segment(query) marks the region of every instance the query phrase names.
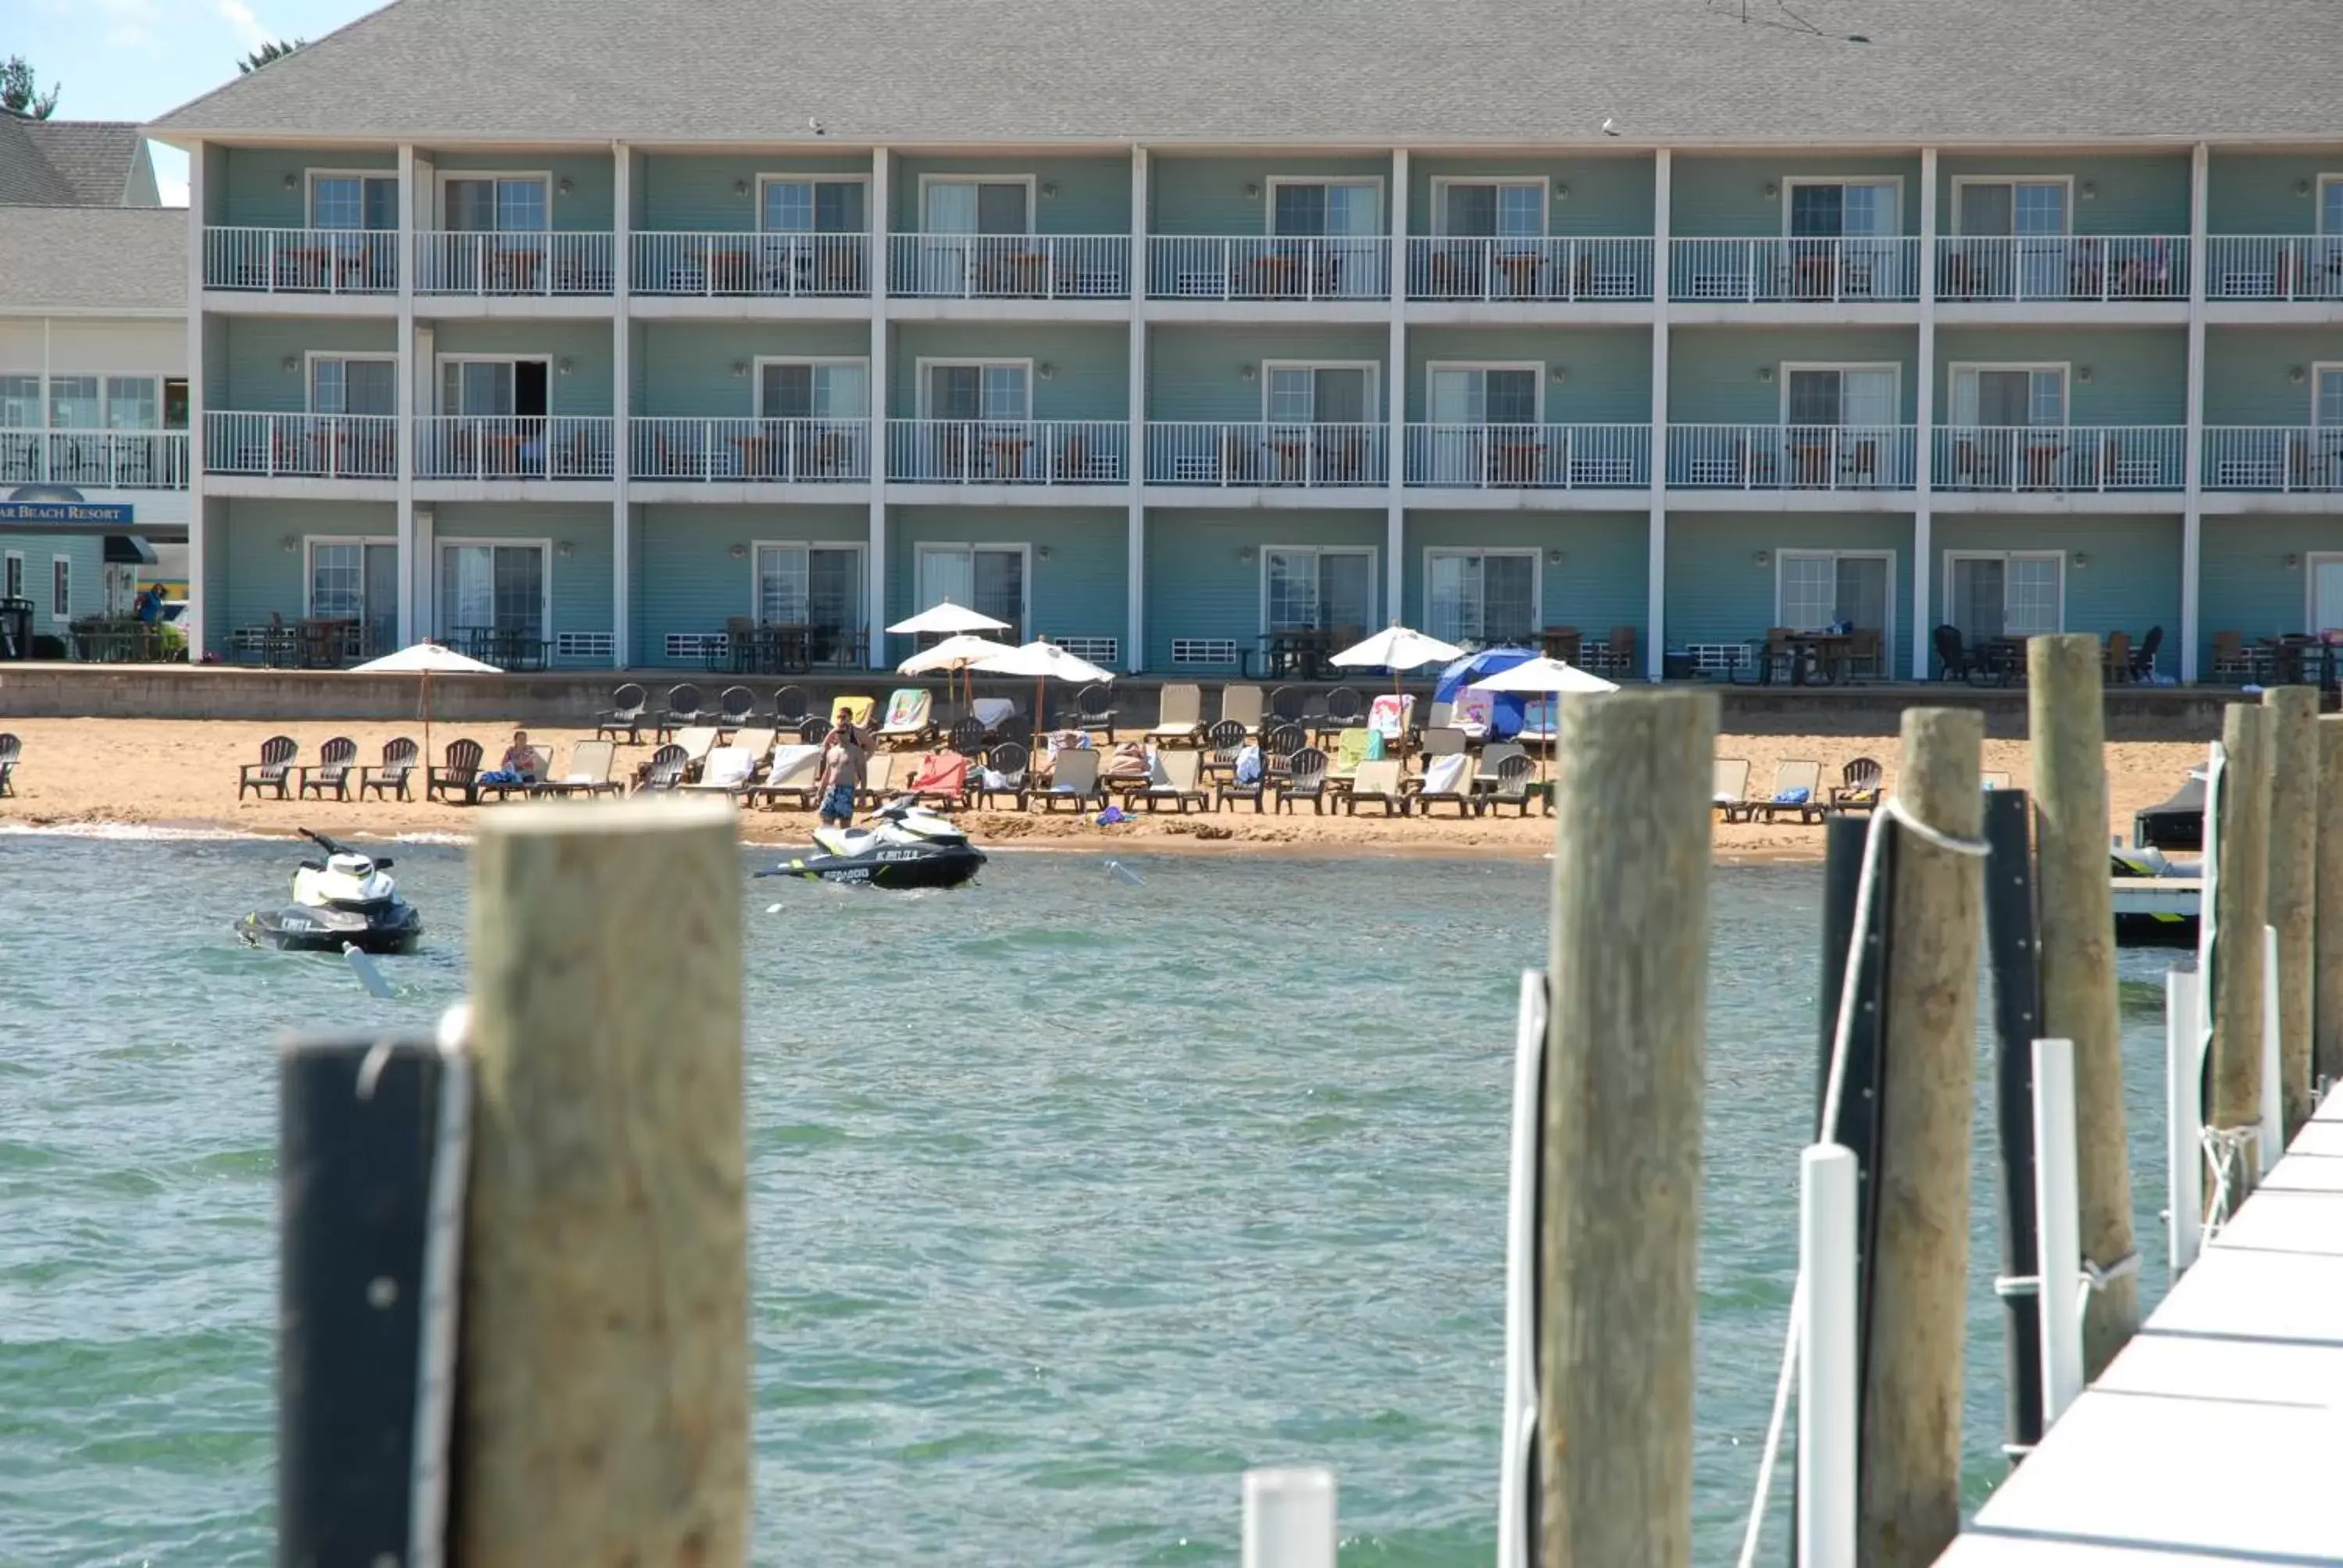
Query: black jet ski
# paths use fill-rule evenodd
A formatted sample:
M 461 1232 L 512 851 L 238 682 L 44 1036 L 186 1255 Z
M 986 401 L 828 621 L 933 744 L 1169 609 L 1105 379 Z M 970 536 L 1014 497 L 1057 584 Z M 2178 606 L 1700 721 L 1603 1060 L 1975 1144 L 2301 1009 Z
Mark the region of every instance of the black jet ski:
M 892 799 L 870 815 L 871 826 L 860 829 L 826 827 L 816 829 L 814 852 L 785 860 L 771 869 L 755 873 L 760 877 L 788 877 L 898 890 L 956 887 L 971 879 L 987 859 L 955 824 L 903 796 Z
M 338 952 L 351 947 L 369 954 L 398 954 L 412 951 L 422 932 L 419 912 L 397 896 L 396 883 L 387 873 L 393 861 L 387 857 L 371 857 L 304 828 L 301 834 L 324 849 L 325 860 L 303 860 L 294 877 L 291 901 L 280 909 L 247 914 L 235 929 L 249 946 L 270 945 L 283 950 Z

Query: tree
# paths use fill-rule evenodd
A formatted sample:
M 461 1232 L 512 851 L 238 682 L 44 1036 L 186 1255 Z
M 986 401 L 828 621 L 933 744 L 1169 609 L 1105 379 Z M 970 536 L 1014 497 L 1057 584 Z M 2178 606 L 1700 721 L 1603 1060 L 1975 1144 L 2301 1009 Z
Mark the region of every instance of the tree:
M 54 83 L 45 94 L 40 93 L 35 68 L 20 56 L 12 56 L 0 63 L 0 108 L 33 119 L 48 119 L 56 108 L 61 87 Z
M 247 74 L 273 61 L 288 56 L 306 44 L 306 39 L 297 38 L 289 44 L 280 40 L 266 43 L 259 49 L 247 55 L 239 64 L 240 74 Z

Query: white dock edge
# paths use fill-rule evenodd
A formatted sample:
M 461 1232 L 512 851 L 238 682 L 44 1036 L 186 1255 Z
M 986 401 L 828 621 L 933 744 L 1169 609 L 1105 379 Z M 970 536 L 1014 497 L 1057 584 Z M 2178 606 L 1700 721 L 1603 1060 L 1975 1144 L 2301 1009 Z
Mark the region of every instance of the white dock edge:
M 2223 1564 L 2343 1563 L 2343 1518 L 2333 1499 L 2343 1440 L 2343 1091 L 2330 1094 L 2278 1165 L 2176 1285 L 2139 1334 L 1988 1501 L 1940 1563 L 1956 1568 L 2105 1568 Z

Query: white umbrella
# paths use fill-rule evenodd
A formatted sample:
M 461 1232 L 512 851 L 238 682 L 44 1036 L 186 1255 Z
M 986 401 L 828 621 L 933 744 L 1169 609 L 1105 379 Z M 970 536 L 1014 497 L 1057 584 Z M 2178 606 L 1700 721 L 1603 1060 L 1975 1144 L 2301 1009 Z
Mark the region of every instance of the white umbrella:
M 910 675 L 965 671 L 980 660 L 1014 651 L 1011 646 L 969 632 L 951 636 L 898 664 L 899 674 Z M 968 696 L 972 701 L 972 677 L 968 686 Z
M 1008 629 L 1009 623 L 986 616 L 976 610 L 956 605 L 947 598 L 930 608 L 886 628 L 889 634 L 912 636 L 953 634 Z
M 1610 692 L 1619 689 L 1617 684 L 1563 661 L 1546 658 L 1534 658 L 1470 684 L 1470 689 L 1500 692 L 1558 694 Z
M 348 673 L 393 674 L 416 673 L 421 677 L 421 719 L 424 730 L 423 756 L 427 776 L 432 753 L 429 696 L 431 678 L 436 674 L 501 674 L 499 668 L 449 649 L 437 643 L 427 640 L 352 668 Z
M 990 674 L 1032 677 L 1036 680 L 1035 735 L 1038 743 L 1042 718 L 1042 682 L 1051 678 L 1078 683 L 1112 682 L 1113 675 L 1044 639 L 1037 639 L 974 664 L 970 668 Z
M 1446 664 L 1463 657 L 1465 650 L 1395 623 L 1363 641 L 1332 656 L 1329 663 L 1344 668 L 1388 668 L 1393 671 L 1393 695 L 1400 694 L 1401 671 L 1436 663 Z M 1403 767 L 1405 754 L 1406 726 L 1401 725 L 1399 739 Z

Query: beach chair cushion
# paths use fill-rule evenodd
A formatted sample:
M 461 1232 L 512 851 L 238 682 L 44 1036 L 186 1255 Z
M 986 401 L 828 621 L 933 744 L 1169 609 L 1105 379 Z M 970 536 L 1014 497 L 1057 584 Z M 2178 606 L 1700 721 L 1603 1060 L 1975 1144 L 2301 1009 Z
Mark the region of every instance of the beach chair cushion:
M 1384 694 L 1376 698 L 1371 707 L 1368 724 L 1369 730 L 1387 742 L 1399 740 L 1412 720 L 1413 695 Z
M 1423 792 L 1428 795 L 1449 796 L 1462 792 L 1473 762 L 1468 755 L 1460 753 L 1433 759 L 1429 761 L 1424 777 Z
M 799 783 L 811 784 L 823 749 L 818 746 L 797 744 L 775 747 L 765 780 L 766 785 L 773 787 L 788 787 Z
M 1342 775 L 1352 775 L 1362 761 L 1368 759 L 1373 751 L 1379 738 L 1363 727 L 1344 728 L 1338 735 L 1335 751 L 1334 771 Z
M 874 699 L 867 696 L 841 696 L 834 699 L 831 709 L 831 721 L 834 725 L 841 720 L 851 722 L 858 726 L 867 726 L 875 705 Z
M 747 783 L 754 773 L 755 753 L 747 747 L 729 746 L 715 748 L 709 752 L 704 764 L 701 782 L 713 788 L 729 789 Z
M 719 728 L 709 726 L 684 728 L 674 736 L 674 743 L 683 748 L 689 761 L 703 761 L 715 748 L 719 732 Z
M 1453 702 L 1449 719 L 1450 726 L 1463 730 L 1471 738 L 1479 739 L 1486 736 L 1493 720 L 1494 697 L 1493 693 L 1467 689 L 1459 691 Z
M 1011 719 L 1017 711 L 1014 700 L 1003 698 L 978 698 L 970 704 L 970 711 L 985 727 L 988 731 L 996 730 Z
M 923 689 L 899 689 L 890 697 L 882 734 L 917 733 L 927 729 L 932 703 L 932 693 Z

